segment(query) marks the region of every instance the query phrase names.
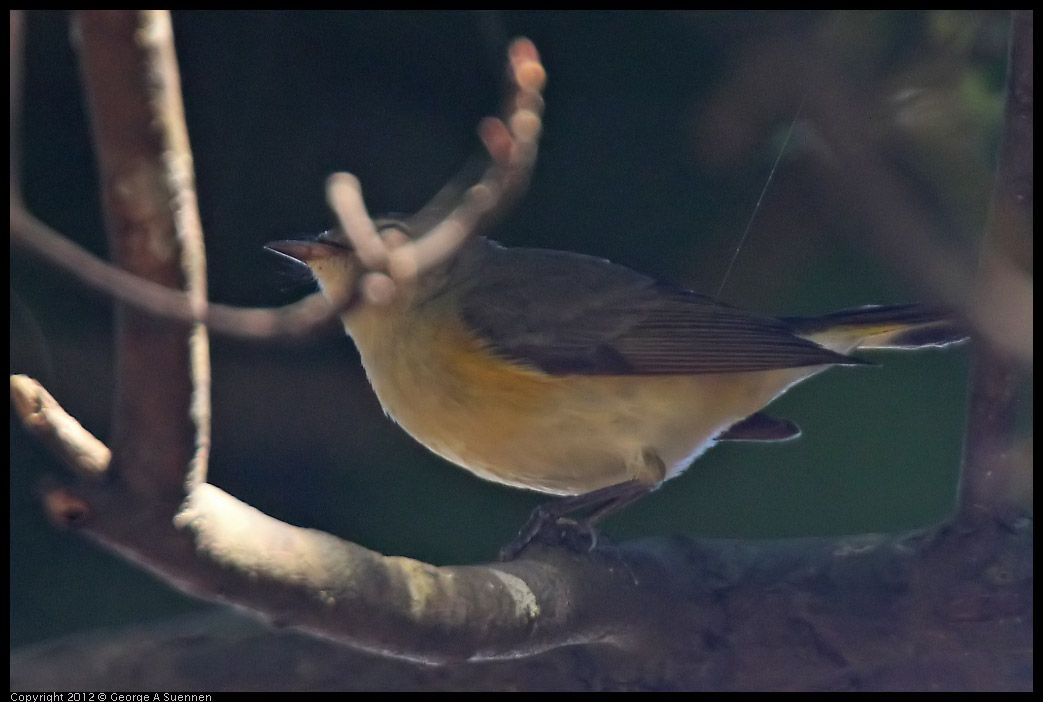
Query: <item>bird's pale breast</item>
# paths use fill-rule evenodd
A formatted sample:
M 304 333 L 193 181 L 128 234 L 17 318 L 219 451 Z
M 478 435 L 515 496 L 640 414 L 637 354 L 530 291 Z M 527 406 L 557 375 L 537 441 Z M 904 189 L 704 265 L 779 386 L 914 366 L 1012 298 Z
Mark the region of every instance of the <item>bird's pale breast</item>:
M 430 450 L 485 479 L 553 494 L 578 494 L 634 478 L 654 483 L 679 474 L 723 429 L 758 410 L 794 382 L 819 370 L 815 367 L 732 374 L 683 375 L 550 375 L 495 356 L 455 317 L 427 311 L 423 316 L 364 308 L 346 326 L 358 345 L 370 382 L 387 414 Z M 662 460 L 662 466 L 648 462 L 649 450 Z M 388 322 L 387 314 L 395 315 L 395 323 Z

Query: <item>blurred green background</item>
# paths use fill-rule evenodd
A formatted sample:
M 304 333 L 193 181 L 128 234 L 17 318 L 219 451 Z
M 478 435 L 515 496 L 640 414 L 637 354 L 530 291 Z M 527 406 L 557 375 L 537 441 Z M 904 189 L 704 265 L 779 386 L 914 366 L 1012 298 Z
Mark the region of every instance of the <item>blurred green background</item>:
M 312 286 L 261 249 L 266 241 L 320 232 L 334 223 L 322 193 L 327 174 L 343 169 L 359 176 L 371 213 L 415 211 L 480 150 L 474 127 L 503 99 L 503 54 L 508 38 L 523 34 L 536 42 L 549 75 L 544 138 L 530 193 L 489 235 L 508 245 L 542 246 L 590 253 L 708 293 L 717 290 L 802 101 L 820 89 L 824 74 L 858 98 L 863 139 L 884 159 L 916 207 L 963 257 L 971 257 L 984 224 L 1003 106 L 1007 14 L 999 12 L 784 13 L 681 12 L 181 12 L 173 19 L 207 245 L 212 300 L 247 306 L 276 306 L 301 298 Z M 481 481 L 428 453 L 382 415 L 348 339 L 332 326 L 318 341 L 257 345 L 213 338 L 214 441 L 211 481 L 277 518 L 331 532 L 380 551 L 442 564 L 489 561 L 541 498 Z M 779 445 L 731 444 L 716 447 L 680 478 L 608 522 L 607 533 L 618 539 L 681 533 L 698 536 L 763 537 L 891 531 L 937 523 L 950 513 L 956 496 L 965 412 L 967 349 L 875 356 L 880 367 L 835 369 L 791 391 L 770 409 L 804 428 L 800 440 Z M 830 151 L 812 121 L 800 118 L 727 282 L 724 300 L 772 315 L 814 314 L 862 304 L 930 300 L 929 290 L 876 257 L 871 226 L 835 192 Z M 55 532 L 42 517 L 33 486 L 54 463 L 11 423 L 11 643 L 15 646 L 89 628 L 157 618 L 198 605 L 72 535 Z M 23 184 L 28 205 L 41 219 L 102 256 L 105 249 L 94 163 L 67 14 L 43 11 L 27 15 Z M 11 371 L 37 376 L 69 411 L 101 438 L 107 437 L 112 393 L 111 304 L 42 264 L 16 253 L 11 262 Z

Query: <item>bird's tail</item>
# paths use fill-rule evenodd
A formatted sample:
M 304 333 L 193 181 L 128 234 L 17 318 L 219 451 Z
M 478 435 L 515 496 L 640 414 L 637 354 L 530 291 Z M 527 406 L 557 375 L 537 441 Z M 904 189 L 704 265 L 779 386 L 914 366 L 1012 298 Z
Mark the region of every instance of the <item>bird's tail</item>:
M 787 317 L 781 319 L 800 334 L 826 347 L 845 351 L 855 349 L 916 349 L 929 346 L 941 347 L 961 342 L 968 338 L 967 330 L 950 312 L 937 308 L 916 304 L 868 306 L 840 311 L 816 317 Z

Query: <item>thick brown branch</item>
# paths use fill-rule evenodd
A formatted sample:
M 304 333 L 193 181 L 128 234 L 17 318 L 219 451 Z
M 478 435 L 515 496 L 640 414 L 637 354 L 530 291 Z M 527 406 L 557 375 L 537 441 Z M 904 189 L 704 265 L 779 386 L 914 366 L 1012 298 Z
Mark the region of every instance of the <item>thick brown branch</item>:
M 178 518 L 179 530 L 143 501 L 125 493 L 119 485 L 83 486 L 81 495 L 62 490 L 54 507 L 74 527 L 183 590 L 208 599 L 245 606 L 273 622 L 384 655 L 432 663 L 519 658 L 580 643 L 601 643 L 598 670 L 615 688 L 637 678 L 652 686 L 672 660 L 699 663 L 669 674 L 674 685 L 723 689 L 871 689 L 945 686 L 979 688 L 997 680 L 997 665 L 1011 668 L 998 677 L 1008 686 L 1024 686 L 1023 670 L 1031 648 L 1031 622 L 1023 614 L 1031 608 L 1031 522 L 1005 525 L 990 521 L 970 533 L 958 527 L 916 536 L 803 539 L 756 543 L 660 539 L 578 555 L 559 549 L 531 548 L 519 561 L 498 565 L 436 568 L 410 559 L 385 557 L 324 533 L 280 523 L 208 484 L 193 488 Z M 957 679 L 947 661 L 965 659 L 967 650 L 980 650 L 980 657 L 961 668 Z
M 572 601 L 574 592 L 593 583 L 606 592 L 626 592 L 635 585 L 630 570 L 605 571 L 601 561 L 560 552 L 504 565 L 438 568 L 410 559 L 384 556 L 322 532 L 295 527 L 273 519 L 206 482 L 192 487 L 174 523 L 151 503 L 127 492 L 121 480 L 99 485 L 49 492 L 49 511 L 70 527 L 81 527 L 88 536 L 184 590 L 205 599 L 245 606 L 272 622 L 304 630 L 366 650 L 433 663 L 455 660 L 516 657 L 558 646 L 561 642 L 626 641 L 629 630 L 616 627 L 604 607 L 612 600 L 595 598 L 584 604 Z M 78 471 L 88 455 L 105 447 L 64 413 L 34 380 L 12 377 L 12 392 L 21 418 L 37 435 L 62 438 L 47 443 L 64 457 L 76 457 Z M 46 412 L 41 412 L 37 398 L 46 398 Z
M 181 263 L 183 244 L 179 237 L 191 238 L 194 233 L 181 229 L 192 217 L 177 212 L 192 206 L 191 178 L 185 176 L 187 145 L 172 126 L 179 116 L 169 114 L 172 104 L 180 100 L 169 93 L 179 91 L 167 14 L 144 11 L 83 11 L 79 15 L 81 67 L 97 153 L 107 231 L 113 261 L 128 272 L 169 288 L 180 288 L 185 278 Z M 155 320 L 122 307 L 117 310 L 116 391 L 112 444 L 115 466 L 136 494 L 156 498 L 173 510 L 183 497 L 186 468 L 193 459 L 196 429 L 190 419 L 194 390 L 190 378 L 189 340 L 202 332 L 173 325 L 158 325 Z M 198 283 L 198 276 L 190 276 L 186 282 Z
M 1004 136 L 1001 146 L 975 301 L 977 315 L 997 330 L 975 348 L 960 515 L 975 522 L 984 514 L 999 513 L 1000 518 L 1009 518 L 1012 505 L 1011 487 L 1018 472 L 1032 469 L 1019 464 L 1018 452 L 1014 450 L 1016 419 L 1025 412 L 1021 391 L 1031 381 L 1024 370 L 1008 358 L 1009 338 L 1032 338 L 1032 284 L 1023 271 L 1011 265 L 1008 273 L 995 271 L 994 260 L 1014 260 L 1018 252 L 1032 249 L 1033 115 L 1032 11 L 1012 12 L 1010 56 Z

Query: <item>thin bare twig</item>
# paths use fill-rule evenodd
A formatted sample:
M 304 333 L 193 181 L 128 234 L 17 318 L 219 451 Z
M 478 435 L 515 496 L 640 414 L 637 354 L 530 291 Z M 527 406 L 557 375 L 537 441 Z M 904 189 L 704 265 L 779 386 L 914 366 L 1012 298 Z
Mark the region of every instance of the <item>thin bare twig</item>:
M 95 256 L 45 224 L 20 207 L 11 207 L 12 242 L 62 269 L 91 288 L 110 295 L 118 301 L 158 317 L 185 322 L 197 322 L 197 311 L 193 307 L 187 294 L 153 282 L 114 266 Z M 253 339 L 266 339 L 304 337 L 335 318 L 337 313 L 320 294 L 316 293 L 298 302 L 278 309 L 249 309 L 211 303 L 202 311 L 201 319 L 212 330 L 234 336 Z
M 526 39 L 517 39 L 510 45 L 508 73 L 512 88 L 504 119 L 488 117 L 481 122 L 478 130 L 491 162 L 478 183 L 465 190 L 448 213 L 433 225 L 426 222 L 435 201 L 442 207 L 441 193 L 411 221 L 425 223 L 415 240 L 379 236 L 365 206 L 358 179 L 347 173 L 334 174 L 327 182 L 327 199 L 338 216 L 346 242 L 352 246 L 367 271 L 356 284 L 355 296 L 372 303 L 385 304 L 395 295 L 397 285 L 407 283 L 451 257 L 468 238 L 475 235 L 497 214 L 512 204 L 526 189 L 535 162 L 539 137 L 542 130 L 543 90 L 547 78 L 534 44 Z
M 468 189 L 448 215 L 413 242 L 404 242 L 392 252 L 385 240 L 378 236 L 364 204 L 357 179 L 349 174 L 335 174 L 328 183 L 328 197 L 350 244 L 356 248 L 370 273 L 361 277 L 357 287 L 371 303 L 394 294 L 393 281 L 406 281 L 449 257 L 467 237 L 476 233 L 490 218 L 514 202 L 523 193 L 534 164 L 539 134 L 545 73 L 532 42 L 517 39 L 510 49 L 512 92 L 504 120 L 486 117 L 479 131 L 493 162 L 477 184 Z M 300 338 L 317 332 L 356 301 L 356 296 L 332 307 L 319 293 L 279 309 L 254 309 L 207 303 L 196 294 L 189 295 L 132 275 L 94 256 L 35 218 L 11 197 L 11 242 L 65 270 L 87 286 L 105 293 L 127 305 L 160 318 L 205 323 L 211 332 L 252 339 Z M 190 207 L 179 203 L 178 213 L 194 211 L 194 195 Z

